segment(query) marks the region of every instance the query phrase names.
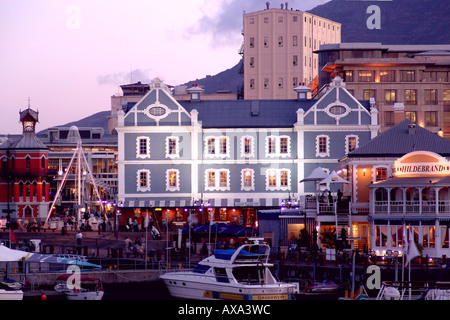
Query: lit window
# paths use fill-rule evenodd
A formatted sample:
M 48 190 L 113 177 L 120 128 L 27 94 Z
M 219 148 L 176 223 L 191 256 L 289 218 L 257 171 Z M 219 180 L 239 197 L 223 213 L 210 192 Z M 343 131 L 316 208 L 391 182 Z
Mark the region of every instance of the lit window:
M 277 190 L 285 191 L 290 190 L 290 170 L 286 169 L 268 169 L 266 172 L 266 190 L 272 191 Z
M 417 90 L 410 89 L 406 89 L 405 92 L 405 103 L 408 104 L 417 104 Z
M 358 78 L 359 82 L 374 82 L 375 80 L 375 71 L 371 70 L 361 70 L 363 71 L 358 71 Z
M 348 135 L 350 136 L 346 136 L 346 153 L 349 153 L 355 150 L 358 146 L 358 136 L 352 135 Z
M 137 191 L 141 191 L 142 192 L 146 191 L 150 191 L 150 171 L 145 169 L 142 169 L 137 171 Z
M 376 179 L 376 181 L 383 181 L 387 179 L 387 168 L 380 167 L 375 169 Z
M 170 169 L 166 171 L 166 191 L 178 191 L 180 190 L 179 181 L 179 170 L 175 169 Z
M 248 169 L 243 169 L 241 172 L 241 189 L 245 191 L 249 191 L 254 190 L 254 170 L 252 169 L 246 168 Z
M 241 157 L 245 158 L 254 157 L 254 137 L 250 136 L 245 136 L 241 138 Z
M 205 182 L 206 188 L 204 188 L 208 191 L 226 191 L 230 190 L 229 171 L 228 169 L 208 169 L 210 170 L 206 170 L 205 177 Z

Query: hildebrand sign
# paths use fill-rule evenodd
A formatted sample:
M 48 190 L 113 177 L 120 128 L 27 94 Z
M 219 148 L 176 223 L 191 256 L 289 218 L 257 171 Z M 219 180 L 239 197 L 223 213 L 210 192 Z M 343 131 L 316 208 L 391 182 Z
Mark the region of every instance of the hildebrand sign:
M 450 163 L 444 158 L 437 154 L 431 152 L 421 151 L 415 151 L 407 154 L 401 158 L 396 161 L 394 165 L 394 175 L 397 176 L 407 177 L 428 176 L 441 176 L 450 175 Z

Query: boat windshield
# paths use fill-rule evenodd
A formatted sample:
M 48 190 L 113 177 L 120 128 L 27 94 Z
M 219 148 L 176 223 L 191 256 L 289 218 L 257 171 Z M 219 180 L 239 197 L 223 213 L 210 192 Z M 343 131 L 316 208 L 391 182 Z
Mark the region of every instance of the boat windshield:
M 233 275 L 238 282 L 244 284 L 265 284 L 265 281 L 266 277 L 264 276 L 266 267 L 262 266 L 244 266 L 240 267 L 235 267 L 232 271 Z
M 198 264 L 193 270 L 194 273 L 205 274 L 210 268 L 210 266 Z

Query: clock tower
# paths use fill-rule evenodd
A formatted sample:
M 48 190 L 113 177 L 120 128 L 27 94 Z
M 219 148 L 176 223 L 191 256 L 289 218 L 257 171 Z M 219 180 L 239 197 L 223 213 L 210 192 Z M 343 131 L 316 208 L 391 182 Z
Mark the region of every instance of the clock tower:
M 49 151 L 48 147 L 37 138 L 35 130 L 38 119 L 38 112 L 32 109 L 28 104 L 28 108 L 19 112 L 20 117 L 19 119 L 22 124 L 23 132 L 20 137 L 12 137 L 5 142 L 0 147 L 0 211 L 1 219 L 5 216 L 8 221 L 12 222 L 20 220 L 22 225 L 26 225 L 35 227 L 46 218 L 50 202 L 49 195 L 50 191 L 49 187 L 51 177 L 48 173 L 48 155 Z

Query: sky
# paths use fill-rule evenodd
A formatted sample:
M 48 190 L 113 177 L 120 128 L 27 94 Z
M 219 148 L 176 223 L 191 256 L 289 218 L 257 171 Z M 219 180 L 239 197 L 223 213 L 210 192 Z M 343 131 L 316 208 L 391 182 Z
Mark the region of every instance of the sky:
M 219 73 L 236 65 L 242 59 L 238 52 L 242 43 L 243 13 L 265 10 L 267 0 L 69 0 L 0 0 L 0 134 L 20 134 L 22 130 L 18 113 L 29 106 L 40 113 L 36 131 L 78 120 L 98 112 L 110 110 L 112 96 L 121 94 L 120 85 L 137 82 L 148 83 L 157 77 L 170 85 L 176 85 Z M 330 0 L 289 0 L 289 9 L 307 11 Z M 271 8 L 280 8 L 280 4 L 287 1 L 271 2 Z

